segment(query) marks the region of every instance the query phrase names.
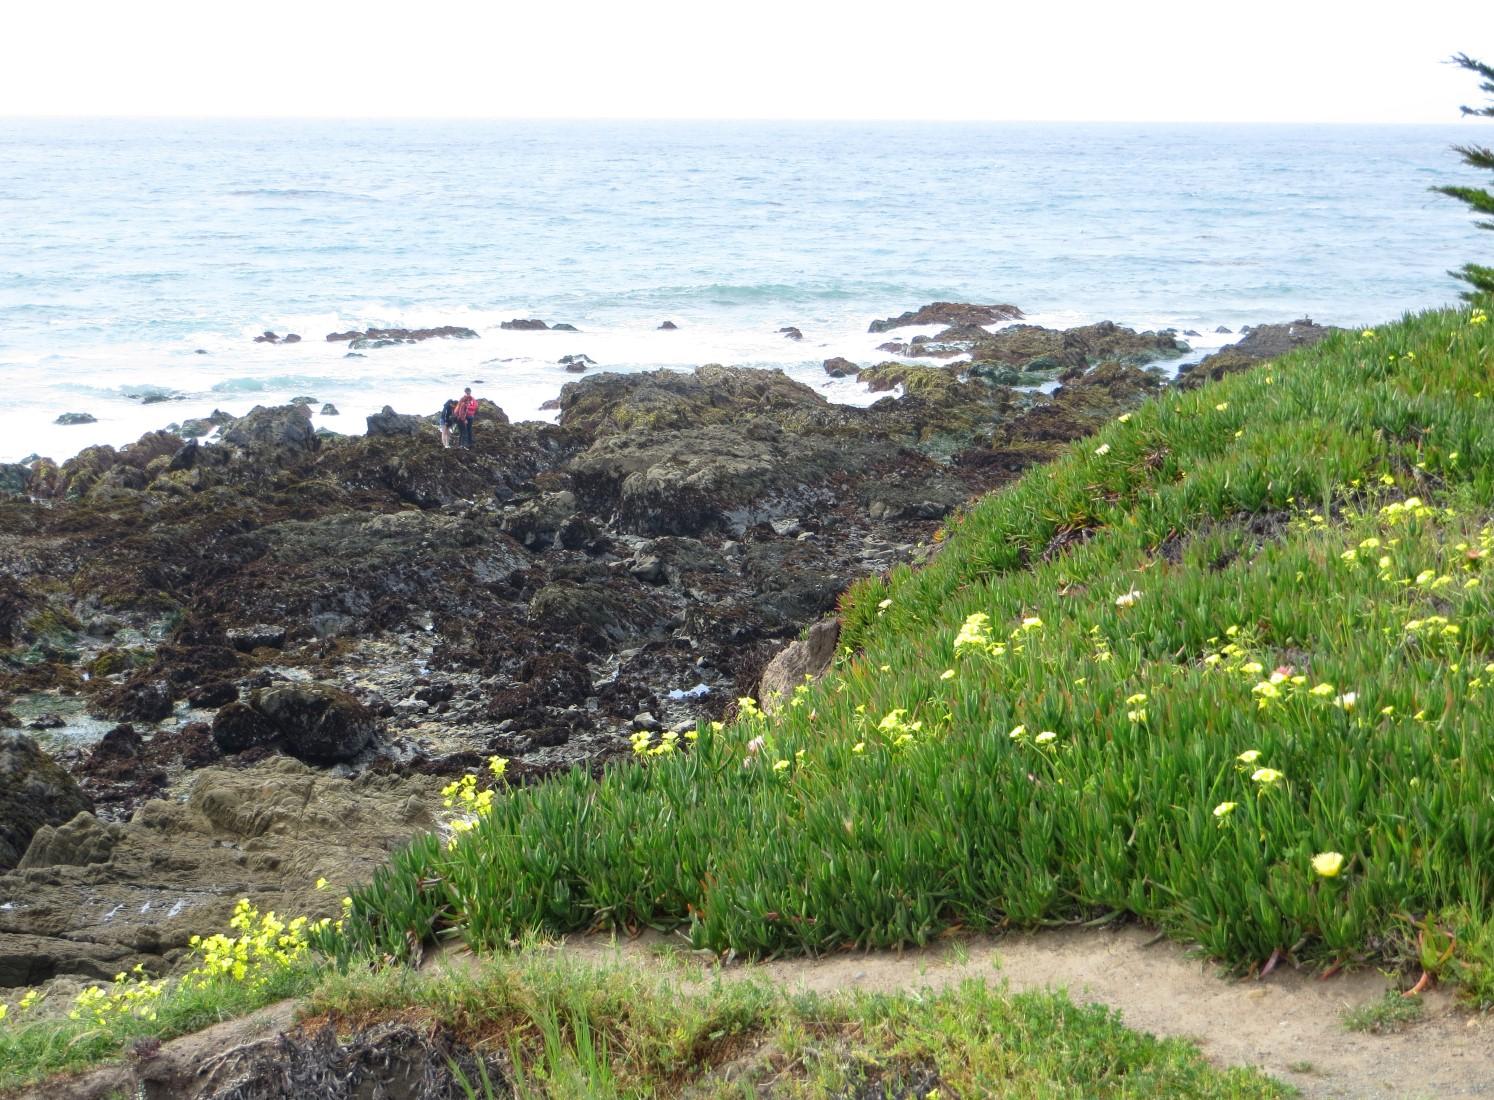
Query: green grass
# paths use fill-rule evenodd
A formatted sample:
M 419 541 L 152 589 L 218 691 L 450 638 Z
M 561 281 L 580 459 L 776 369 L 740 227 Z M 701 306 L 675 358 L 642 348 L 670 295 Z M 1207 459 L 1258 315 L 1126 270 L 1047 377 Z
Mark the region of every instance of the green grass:
M 770 721 L 752 713 L 680 751 L 610 768 L 598 782 L 579 772 L 499 797 L 478 826 L 450 847 L 434 836 L 416 841 L 355 896 L 346 935 L 331 949 L 402 957 L 413 943 L 444 935 L 493 949 L 531 930 L 683 928 L 698 948 L 758 956 L 922 943 L 952 925 L 982 930 L 1137 916 L 1243 970 L 1282 956 L 1305 965 L 1384 963 L 1433 966 L 1487 999 L 1494 890 L 1494 669 L 1494 568 L 1487 553 L 1494 541 L 1494 326 L 1450 310 L 1409 317 L 1370 336 L 1345 333 L 1281 361 L 1190 393 L 1167 393 L 961 516 L 933 564 L 857 585 L 842 602 L 848 652 L 832 675 Z M 963 623 L 980 613 L 1005 651 L 954 646 Z M 1456 945 L 1449 956 L 1420 949 L 1427 928 Z M 1343 854 L 1336 877 L 1314 873 L 1314 855 Z M 1263 767 L 1281 775 L 1274 783 L 1251 779 Z M 1283 684 L 1256 687 L 1280 666 Z
M 1380 1034 L 1400 1032 L 1421 1018 L 1425 1006 L 1419 997 L 1407 997 L 1394 988 L 1387 990 L 1379 1001 L 1369 1002 L 1344 1012 L 1342 1016 L 1344 1026 L 1351 1031 Z
M 1011 994 L 973 980 L 939 993 L 822 997 L 786 994 L 749 980 L 732 981 L 697 969 L 693 980 L 620 961 L 597 966 L 536 951 L 488 958 L 477 970 L 431 978 L 398 968 L 328 980 L 310 999 L 309 1010 L 330 1015 L 342 1030 L 388 1015 L 428 1020 L 496 1060 L 493 1095 L 508 1095 L 500 1083 L 505 1074 L 520 1098 L 692 1096 L 696 1097 L 1001 1096 L 1020 1097 L 1270 1097 L 1292 1095 L 1291 1090 L 1250 1069 L 1212 1069 L 1191 1044 L 1130 1032 L 1103 1007 L 1076 1007 L 1060 994 Z M 486 1095 L 480 1079 L 467 1075 L 475 1096 Z
M 225 979 L 201 984 L 165 983 L 161 995 L 150 1003 L 155 1016 L 129 1012 L 80 1013 L 79 1020 L 44 1000 L 28 1011 L 11 1006 L 0 1027 L 0 1094 L 57 1074 L 80 1071 L 125 1053 L 140 1040 L 168 1040 L 251 1012 L 273 1002 L 307 992 L 315 983 L 319 967 L 305 960 L 297 965 L 271 974 L 264 983 L 253 986 Z

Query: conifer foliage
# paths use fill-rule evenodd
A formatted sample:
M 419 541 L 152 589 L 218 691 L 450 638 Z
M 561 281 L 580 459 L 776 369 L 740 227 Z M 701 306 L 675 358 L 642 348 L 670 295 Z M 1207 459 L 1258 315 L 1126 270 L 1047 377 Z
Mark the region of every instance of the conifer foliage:
M 1434 190 L 1460 200 L 1483 218 L 1477 223 L 1481 228 L 1494 229 L 1494 193 L 1485 189 L 1463 186 L 1438 186 Z M 1462 107 L 1462 114 L 1494 118 L 1494 68 L 1460 53 L 1452 59 L 1454 63 L 1474 73 L 1481 78 L 1480 90 L 1490 95 L 1490 104 L 1483 107 Z M 1469 262 L 1452 274 L 1470 285 L 1472 290 L 1464 294 L 1464 298 L 1473 299 L 1494 294 L 1494 267 Z M 1465 163 L 1473 167 L 1494 172 L 1494 148 L 1470 144 L 1453 147 Z

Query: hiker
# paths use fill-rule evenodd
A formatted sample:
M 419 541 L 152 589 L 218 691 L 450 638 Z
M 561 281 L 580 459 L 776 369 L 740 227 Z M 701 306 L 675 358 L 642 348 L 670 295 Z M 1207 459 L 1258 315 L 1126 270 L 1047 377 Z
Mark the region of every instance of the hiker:
M 438 421 L 443 448 L 449 449 L 451 445 L 450 435 L 452 425 L 455 419 L 455 411 L 459 402 L 455 399 L 448 399 L 442 407 L 438 415 Z
M 459 429 L 460 446 L 470 449 L 473 445 L 473 436 L 472 427 L 478 408 L 477 400 L 473 397 L 470 387 L 464 389 L 464 396 L 458 403 L 454 411 L 454 415 Z

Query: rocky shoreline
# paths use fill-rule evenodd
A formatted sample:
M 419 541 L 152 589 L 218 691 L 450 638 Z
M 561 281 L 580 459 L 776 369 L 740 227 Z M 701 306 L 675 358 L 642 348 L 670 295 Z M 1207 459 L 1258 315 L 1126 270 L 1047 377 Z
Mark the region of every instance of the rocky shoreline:
M 836 405 L 779 372 L 729 367 L 588 376 L 563 387 L 558 424 L 510 423 L 499 407 L 484 404 L 473 450 L 442 450 L 429 420 L 384 410 L 359 438 L 317 434 L 304 404 L 260 409 L 222 426 L 211 445 L 157 431 L 124 448 L 91 447 L 65 462 L 0 467 L 0 988 L 107 977 L 136 963 L 167 970 L 195 935 L 219 930 L 240 895 L 287 913 L 334 914 L 346 886 L 365 879 L 394 845 L 435 823 L 441 785 L 493 754 L 508 757 L 515 782 L 623 756 L 636 729 L 690 728 L 758 692 L 764 666 L 787 642 L 829 615 L 854 579 L 928 557 L 949 514 L 1171 383 L 1155 366 L 1187 350 L 1173 334 L 1138 333 L 1107 323 L 1070 330 L 981 326 L 1021 316 L 1015 307 L 938 303 L 877 325 L 947 324 L 946 331 L 893 348 L 904 356 L 961 358 L 944 365 L 891 362 L 858 372 L 868 387 L 901 391 L 864 408 Z M 1180 376 L 1182 385 L 1231 372 L 1328 332 L 1301 322 L 1263 328 Z

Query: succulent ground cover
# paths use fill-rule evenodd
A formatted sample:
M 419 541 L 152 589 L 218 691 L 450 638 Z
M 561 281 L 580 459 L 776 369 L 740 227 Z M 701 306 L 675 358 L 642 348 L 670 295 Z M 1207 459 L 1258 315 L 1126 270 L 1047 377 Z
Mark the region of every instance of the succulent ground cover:
M 1425 313 L 1369 332 L 1337 334 L 1316 347 L 1199 390 L 1164 394 L 950 523 L 945 548 L 933 565 L 858 584 L 842 602 L 846 653 L 828 678 L 803 690 L 771 719 L 746 702 L 733 720 L 672 741 L 637 741 L 638 763 L 499 792 L 460 835 L 420 839 L 353 898 L 349 923 L 330 949 L 401 956 L 439 936 L 497 948 L 531 929 L 683 928 L 696 946 L 725 954 L 776 955 L 925 942 L 942 931 L 1139 917 L 1241 969 L 1268 969 L 1284 958 L 1325 969 L 1368 962 L 1404 965 L 1412 979 L 1452 976 L 1478 1001 L 1493 998 L 1494 754 L 1488 735 L 1494 712 L 1494 525 L 1494 336 L 1482 310 Z

